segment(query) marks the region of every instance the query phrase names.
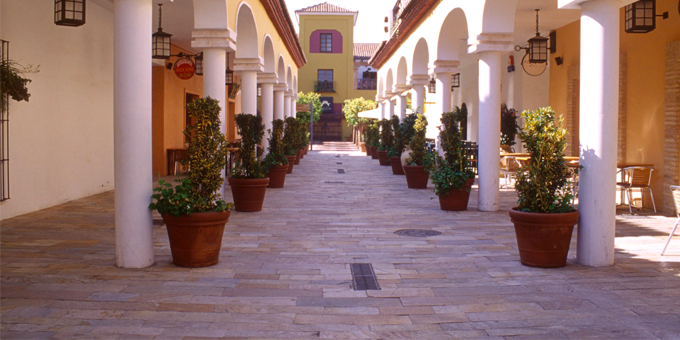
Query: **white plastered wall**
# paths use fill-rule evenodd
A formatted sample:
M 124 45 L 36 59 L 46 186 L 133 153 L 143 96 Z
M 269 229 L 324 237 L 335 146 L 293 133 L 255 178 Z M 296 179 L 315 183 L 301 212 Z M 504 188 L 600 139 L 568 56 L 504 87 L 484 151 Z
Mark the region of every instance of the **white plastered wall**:
M 113 13 L 93 2 L 89 2 L 87 8 L 87 23 L 80 27 L 68 27 L 56 26 L 53 21 L 53 4 L 44 1 L 2 0 L 0 7 L 1 38 L 10 41 L 10 57 L 24 65 L 39 65 L 40 73 L 27 75 L 32 81 L 28 86 L 31 95 L 30 102 L 10 102 L 10 175 L 11 199 L 0 203 L 0 220 L 113 189 Z

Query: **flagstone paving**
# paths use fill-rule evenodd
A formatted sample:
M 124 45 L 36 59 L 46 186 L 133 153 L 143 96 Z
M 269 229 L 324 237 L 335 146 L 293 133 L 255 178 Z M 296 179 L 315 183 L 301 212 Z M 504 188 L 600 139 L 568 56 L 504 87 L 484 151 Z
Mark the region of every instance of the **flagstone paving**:
M 519 264 L 514 232 L 506 212 L 516 202 L 513 190 L 502 190 L 500 212 L 477 212 L 477 189 L 473 189 L 468 212 L 442 212 L 432 191 L 407 189 L 404 176 L 392 176 L 390 167 L 382 167 L 349 144 L 329 143 L 310 152 L 287 178 L 285 188 L 268 190 L 262 213 L 233 213 L 225 231 L 220 263 L 210 268 L 189 269 L 172 266 L 165 228 L 158 223 L 154 228 L 155 266 L 143 269 L 124 269 L 115 267 L 113 192 L 108 192 L 1 222 L 1 338 L 132 339 L 136 338 L 177 339 L 226 338 L 297 339 L 317 338 L 360 339 L 594 339 L 680 339 L 680 236 L 673 241 L 665 257 L 658 255 L 676 218 L 655 215 L 617 216 L 616 265 L 602 268 L 585 267 L 575 263 L 576 230 L 567 268 L 538 270 Z M 381 290 L 353 291 L 350 263 L 372 263 Z M 396 230 L 414 228 L 440 231 L 442 235 L 429 237 L 407 237 L 394 234 Z

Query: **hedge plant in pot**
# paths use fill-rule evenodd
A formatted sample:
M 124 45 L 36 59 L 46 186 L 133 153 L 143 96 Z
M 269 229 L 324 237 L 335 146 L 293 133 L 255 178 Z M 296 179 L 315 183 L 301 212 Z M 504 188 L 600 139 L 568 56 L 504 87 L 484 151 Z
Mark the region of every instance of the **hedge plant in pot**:
M 427 153 L 427 149 L 425 137 L 427 124 L 428 124 L 427 119 L 424 114 L 418 114 L 415 122 L 414 129 L 415 133 L 409 144 L 411 152 L 403 166 L 407 181 L 408 188 L 417 189 L 423 189 L 427 187 L 429 172 L 427 170 L 430 166 L 433 156 Z
M 441 210 L 454 211 L 462 211 L 467 209 L 471 188 L 474 181 L 474 174 L 466 154 L 463 149 L 463 139 L 460 127 L 463 121 L 463 117 L 460 111 L 457 107 L 455 112 L 447 112 L 442 114 L 441 120 L 442 126 L 439 134 L 444 157 L 437 156 L 437 162 L 431 166 L 431 178 L 434 185 L 434 192 L 439 198 L 440 206 Z
M 264 134 L 264 127 L 261 116 L 243 113 L 236 115 L 235 120 L 241 139 L 239 150 L 239 160 L 231 171 L 231 175 L 228 180 L 231 187 L 233 197 L 236 211 L 245 212 L 252 212 L 261 211 L 266 193 L 266 188 L 269 183 L 269 178 L 266 177 L 266 172 L 270 169 L 264 169 L 257 155 L 257 148 L 261 141 Z
M 309 124 L 305 124 L 305 120 L 301 119 L 301 117 L 296 117 L 298 130 L 299 141 L 300 159 L 303 159 L 305 154 L 306 154 L 305 150 L 308 149 L 309 141 L 308 130 Z
M 191 137 L 188 149 L 189 168 L 186 178 L 180 179 L 175 187 L 164 181 L 159 181 L 159 187 L 155 188 L 149 209 L 158 211 L 162 216 L 167 229 L 173 261 L 176 265 L 186 267 L 204 267 L 218 263 L 224 227 L 230 216 L 230 211 L 233 207 L 233 203 L 227 203 L 221 198 L 219 191 L 223 184 L 221 173 L 226 166 L 227 144 L 225 137 L 220 131 L 219 108 L 218 101 L 209 97 L 195 100 L 186 106 L 189 115 L 194 118 L 194 124 L 187 127 L 184 133 Z
M 512 147 L 515 143 L 515 137 L 517 133 L 517 110 L 511 108 L 509 109 L 505 104 L 501 104 L 501 131 L 500 135 L 501 143 L 501 148 L 506 152 L 511 152 L 513 151 Z
M 283 136 L 284 121 L 280 119 L 277 119 L 272 122 L 272 129 L 268 130 L 270 136 L 268 140 L 269 142 L 268 152 L 262 162 L 263 169 L 269 169 L 266 177 L 270 179 L 268 188 L 283 188 L 285 183 L 285 176 L 289 166 L 288 160 L 284 154 L 282 142 Z
M 398 115 L 393 115 L 390 121 L 393 142 L 387 153 L 392 170 L 394 175 L 404 175 L 401 159 L 401 155 L 404 148 L 404 144 L 400 129 L 400 123 Z
M 510 210 L 509 214 L 515 228 L 521 263 L 527 266 L 549 268 L 565 266 L 574 224 L 578 223 L 579 213 L 571 204 L 572 194 L 568 183 L 567 166 L 563 158 L 566 145 L 566 129 L 562 127 L 563 119 L 557 119 L 553 108 L 547 107 L 531 111 L 527 110 L 522 113 L 525 123 L 519 135 L 531 157 L 531 161 L 521 167 L 515 176 L 516 180 L 515 186 L 518 197 L 518 206 Z
M 293 170 L 297 156 L 297 138 L 298 131 L 296 127 L 297 123 L 296 119 L 292 117 L 287 117 L 284 121 L 284 134 L 282 142 L 283 142 L 283 150 L 284 156 L 288 159 L 289 165 L 287 172 L 287 174 L 291 174 Z
M 392 130 L 391 121 L 387 119 L 382 119 L 380 122 L 380 139 L 379 146 L 377 151 L 380 165 L 385 166 L 391 165 L 387 154 L 390 149 L 394 144 Z
M 406 163 L 406 159 L 410 156 L 411 150 L 409 145 L 412 139 L 415 134 L 414 126 L 418 116 L 417 110 L 414 113 L 408 114 L 400 124 L 399 127 L 399 131 L 401 138 L 401 143 L 404 147 L 402 151 L 400 159 L 402 165 Z
M 379 144 L 380 133 L 379 130 L 379 124 L 377 120 L 373 120 L 367 127 L 367 140 L 366 144 L 370 150 L 370 154 L 372 159 L 378 159 L 378 155 L 377 151 Z

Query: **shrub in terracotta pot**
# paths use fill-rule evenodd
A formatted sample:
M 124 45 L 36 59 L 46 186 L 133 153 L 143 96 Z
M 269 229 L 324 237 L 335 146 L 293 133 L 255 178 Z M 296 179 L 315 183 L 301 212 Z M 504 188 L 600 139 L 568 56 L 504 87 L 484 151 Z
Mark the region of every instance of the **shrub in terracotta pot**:
M 393 115 L 390 120 L 390 124 L 392 133 L 392 138 L 393 142 L 387 153 L 389 159 L 393 174 L 396 175 L 404 175 L 401 159 L 401 155 L 404 148 L 404 142 L 400 130 L 400 121 L 398 115 Z
M 174 186 L 162 180 L 154 191 L 149 209 L 158 211 L 162 216 L 167 229 L 173 261 L 176 265 L 186 267 L 203 267 L 218 264 L 224 226 L 228 221 L 233 204 L 224 202 L 219 192 L 223 184 L 221 174 L 226 165 L 227 143 L 219 128 L 221 124 L 219 117 L 220 108 L 217 101 L 209 97 L 195 100 L 186 107 L 194 123 L 185 129 L 185 134 L 192 136 L 189 143 L 188 154 L 189 169 L 186 178 L 177 180 L 178 185 Z
M 433 160 L 433 156 L 427 153 L 427 149 L 425 137 L 427 124 L 428 124 L 427 119 L 424 114 L 418 114 L 414 126 L 414 135 L 409 144 L 411 151 L 403 166 L 407 181 L 408 188 L 417 189 L 423 189 L 427 187 L 429 172 L 427 170 Z
M 391 165 L 388 156 L 388 150 L 392 147 L 394 143 L 392 129 L 391 121 L 387 119 L 382 119 L 379 124 L 380 126 L 380 138 L 378 150 L 378 154 L 379 164 L 385 166 Z
M 565 266 L 574 225 L 578 222 L 579 213 L 571 204 L 572 195 L 568 181 L 568 168 L 563 158 L 566 145 L 566 130 L 563 126 L 563 120 L 557 118 L 552 108 L 547 107 L 531 111 L 527 110 L 522 113 L 525 123 L 519 134 L 525 148 L 531 155 L 530 161 L 521 167 L 515 176 L 516 180 L 515 186 L 518 197 L 518 206 L 508 211 L 515 228 L 521 263 L 527 266 L 549 268 Z
M 283 136 L 284 121 L 280 119 L 277 119 L 272 122 L 272 129 L 268 130 L 270 136 L 268 140 L 269 142 L 268 152 L 262 162 L 263 169 L 269 169 L 266 177 L 270 178 L 268 188 L 283 188 L 285 183 L 285 176 L 289 166 L 288 160 L 284 154 L 282 142 Z
M 295 163 L 297 156 L 297 147 L 298 135 L 297 122 L 295 118 L 291 117 L 287 117 L 284 121 L 284 133 L 282 141 L 283 152 L 285 157 L 289 160 L 289 167 L 286 174 L 291 174 L 293 170 Z
M 440 206 L 441 210 L 458 211 L 466 210 L 468 204 L 471 188 L 474 181 L 474 172 L 467 156 L 463 149 L 463 140 L 461 128 L 463 117 L 458 107 L 454 112 L 449 112 L 443 113 L 441 119 L 440 138 L 442 150 L 444 151 L 444 157 L 437 156 L 436 162 L 431 165 L 430 172 L 431 179 L 434 185 L 434 192 L 439 198 Z
M 378 159 L 377 150 L 379 146 L 379 125 L 376 119 L 367 125 L 366 130 L 366 141 L 367 147 L 370 151 L 371 159 Z
M 235 121 L 241 140 L 239 151 L 239 160 L 231 171 L 231 175 L 228 180 L 231 187 L 232 193 L 234 200 L 235 210 L 243 212 L 252 212 L 261 211 L 266 193 L 266 188 L 269 183 L 269 178 L 266 177 L 266 172 L 270 169 L 264 169 L 256 151 L 257 147 L 260 143 L 264 134 L 264 127 L 261 116 L 242 113 L 235 116 Z

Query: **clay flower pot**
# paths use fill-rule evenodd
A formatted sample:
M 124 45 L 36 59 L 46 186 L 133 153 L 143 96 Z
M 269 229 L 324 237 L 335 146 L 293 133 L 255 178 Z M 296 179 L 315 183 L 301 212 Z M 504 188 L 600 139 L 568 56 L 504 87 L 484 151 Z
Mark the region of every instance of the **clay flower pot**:
M 294 167 L 296 156 L 297 155 L 293 155 L 291 156 L 285 156 L 289 162 L 287 171 L 285 172 L 288 174 L 292 174 L 292 172 Z
M 402 165 L 406 176 L 408 188 L 415 189 L 423 189 L 427 188 L 428 181 L 429 177 L 429 172 L 424 170 L 424 166 L 418 166 Z
M 438 195 L 441 210 L 450 211 L 462 211 L 467 210 L 470 194 L 471 188 L 474 182 L 474 178 L 469 178 L 465 184 L 462 188 L 455 189 L 451 189 L 446 196 Z
M 229 177 L 228 181 L 231 187 L 232 194 L 236 211 L 245 212 L 252 212 L 261 211 L 263 204 L 267 187 L 269 183 L 269 178 L 255 179 L 244 179 Z
M 295 162 L 294 160 L 294 165 L 299 165 L 300 163 L 300 162 L 302 155 L 302 150 L 297 150 L 296 155 Z
M 378 155 L 379 163 L 381 166 L 389 166 L 390 164 L 390 160 L 388 156 L 387 155 L 387 151 L 383 151 L 379 150 L 377 151 Z
M 305 146 L 303 149 L 304 155 L 307 155 L 310 147 L 309 145 Z
M 271 167 L 267 176 L 270 180 L 267 188 L 283 188 L 285 183 L 285 178 L 289 165 L 287 164 L 285 165 L 273 166 Z
M 300 148 L 300 159 L 304 159 L 305 153 L 305 151 L 303 147 L 301 150 Z
M 378 147 L 371 146 L 370 148 L 371 156 L 372 159 L 378 159 Z
M 364 149 L 365 149 L 364 151 L 366 152 L 366 156 L 371 156 L 371 152 L 370 147 L 369 145 L 364 144 Z
M 367 152 L 365 144 L 366 143 L 360 142 L 358 146 L 359 146 L 361 152 Z
M 402 166 L 401 159 L 400 157 L 390 157 L 390 164 L 392 168 L 392 171 L 394 175 L 403 175 L 405 174 Z
M 225 225 L 228 221 L 230 216 L 230 211 L 225 211 L 221 212 L 210 212 L 194 213 L 190 215 L 185 215 L 175 216 L 168 214 L 162 215 L 168 234 L 173 262 L 175 265 L 183 267 L 204 267 L 213 265 L 218 263 L 224 229 Z
M 524 212 L 512 209 L 508 212 L 514 225 L 520 258 L 521 263 L 525 266 L 547 268 L 565 267 L 574 225 L 578 222 L 580 212 L 576 211 L 565 213 L 538 213 Z

